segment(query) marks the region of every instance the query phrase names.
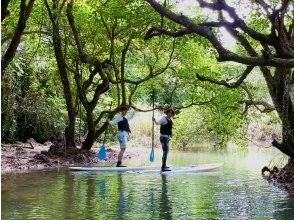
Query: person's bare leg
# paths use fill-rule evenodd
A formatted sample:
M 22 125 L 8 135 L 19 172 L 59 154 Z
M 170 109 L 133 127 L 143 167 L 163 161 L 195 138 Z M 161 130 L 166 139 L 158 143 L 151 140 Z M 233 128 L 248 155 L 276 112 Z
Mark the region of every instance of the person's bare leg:
M 123 155 L 125 151 L 125 148 L 121 148 L 120 153 L 119 151 L 118 158 L 117 167 L 123 166 L 121 165 L 122 161 Z
M 118 156 L 118 161 L 120 161 L 121 162 L 123 157 L 124 151 L 125 153 L 125 148 L 121 148 L 119 153 Z

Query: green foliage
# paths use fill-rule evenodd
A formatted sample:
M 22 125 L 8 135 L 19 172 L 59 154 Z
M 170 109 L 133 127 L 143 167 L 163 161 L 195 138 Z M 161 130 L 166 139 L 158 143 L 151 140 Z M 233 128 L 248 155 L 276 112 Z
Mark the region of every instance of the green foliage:
M 241 106 L 238 101 L 239 98 L 235 91 L 228 90 L 219 88 L 218 95 L 212 101 L 212 102 L 204 106 L 196 106 L 185 109 L 179 113 L 175 120 L 175 130 L 173 138 L 173 145 L 178 147 L 193 146 L 197 146 L 197 144 L 202 143 L 222 145 L 226 145 L 227 141 L 236 141 L 242 139 L 240 134 L 244 134 L 243 130 L 246 123 L 246 118 L 241 115 Z
M 26 57 L 26 53 L 21 53 L 15 60 L 14 64 L 3 80 L 2 95 L 2 140 L 5 142 L 12 142 L 16 140 L 26 141 L 27 139 L 31 137 L 41 142 L 48 140 L 64 130 L 65 126 L 65 116 L 61 110 L 65 108 L 62 96 L 56 94 L 55 91 L 58 87 L 54 85 L 50 78 L 52 74 L 44 74 L 33 65 L 35 63 L 29 63 L 22 57 Z M 37 77 L 41 75 L 43 77 Z
M 14 103 L 15 99 L 15 95 L 13 91 L 13 78 L 8 75 L 6 75 L 6 76 L 2 78 L 1 93 L 1 139 L 4 141 L 13 141 L 15 138 L 16 126 L 15 113 L 14 115 L 15 110 L 14 109 L 15 107 Z
M 210 138 L 208 132 L 205 128 L 202 116 L 199 111 L 195 108 L 190 108 L 182 111 L 181 112 L 174 120 L 174 128 L 171 146 L 183 149 L 195 146 L 199 143 L 202 142 L 208 142 L 206 141 Z
M 131 43 L 125 61 L 125 79 L 136 81 L 148 76 L 151 67 L 157 70 L 164 68 L 172 54 L 171 64 L 162 74 L 141 84 L 136 91 L 132 99 L 133 103 L 144 103 L 143 107 L 152 105 L 152 87 L 156 90 L 156 106 L 162 106 L 167 103 L 179 109 L 191 105 L 191 107 L 180 111 L 175 120 L 175 126 L 172 146 L 179 148 L 196 145 L 200 142 L 225 144 L 230 140 L 238 141 L 243 140 L 244 132 L 248 121 L 255 117 L 254 114 L 246 116 L 241 114 L 244 110 L 242 102 L 248 97 L 241 88 L 231 89 L 197 80 L 196 73 L 218 80 L 236 80 L 242 71 L 242 67 L 235 64 L 219 64 L 215 58 L 217 53 L 204 38 L 197 36 L 185 36 L 174 40 L 168 37 L 160 36 L 147 41 L 143 39 L 148 29 L 153 26 L 158 26 L 162 21 L 165 28 L 175 31 L 179 27 L 167 19 L 162 19 L 146 2 L 137 0 L 101 1 L 87 0 L 89 1 L 75 1 L 73 12 L 79 35 L 86 52 L 102 61 L 110 57 L 111 46 L 113 46 L 113 60 L 115 68 L 109 71 L 115 79 L 120 79 L 122 62 L 121 58 L 122 50 L 130 37 Z M 27 31 L 33 33 L 24 35 L 16 56 L 2 81 L 2 140 L 9 142 L 15 140 L 24 140 L 29 137 L 33 137 L 37 140 L 44 141 L 64 131 L 67 116 L 62 88 L 57 68 L 52 45 L 51 26 L 46 10 L 42 1 L 37 1 L 27 25 Z M 60 30 L 67 67 L 74 69 L 77 55 L 77 49 L 66 16 L 66 4 L 60 14 Z M 114 109 L 120 104 L 121 98 L 118 94 L 119 85 L 110 83 L 110 90 L 100 96 L 98 104 L 95 108 L 93 114 L 95 119 L 103 111 L 109 109 L 112 101 Z M 86 115 L 84 109 L 77 110 L 80 103 L 77 97 L 78 93 L 73 73 L 69 70 L 69 77 L 77 114 L 76 127 L 76 135 L 86 134 Z M 2 24 L 2 38 L 9 40 L 18 18 L 19 1 L 13 1 L 10 5 L 11 14 Z M 247 82 L 248 89 L 254 91 L 254 100 L 269 99 L 266 85 L 260 81 L 259 71 L 255 71 L 256 75 Z M 260 11 L 256 11 L 245 16 L 251 27 L 264 33 L 268 33 L 269 27 Z M 87 90 L 87 98 L 91 99 L 100 80 L 99 76 L 95 76 L 93 85 Z M 87 80 L 90 74 L 89 67 L 80 63 L 80 73 L 83 81 Z M 207 19 L 196 6 L 192 20 L 203 22 Z M 126 89 L 127 96 L 136 88 L 133 84 L 127 84 Z M 144 122 L 140 128 L 143 133 L 148 133 L 149 125 Z M 111 127 L 109 138 L 115 137 L 115 128 Z M 116 35 L 112 43 L 110 37 L 111 27 Z M 96 127 L 100 126 L 106 121 L 106 114 Z M 2 51 L 6 50 L 8 40 L 2 44 Z M 235 50 L 244 53 L 237 45 Z M 255 47 L 256 42 L 252 41 L 251 46 Z M 277 119 L 273 117 L 273 123 L 277 123 Z M 173 45 L 175 47 L 172 55 Z

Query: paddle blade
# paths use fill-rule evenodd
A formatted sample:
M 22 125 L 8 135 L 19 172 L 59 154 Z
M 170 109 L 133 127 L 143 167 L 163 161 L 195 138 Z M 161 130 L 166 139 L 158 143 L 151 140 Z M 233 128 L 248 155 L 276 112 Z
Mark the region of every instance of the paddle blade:
M 149 162 L 154 162 L 154 148 L 152 147 L 149 159 L 151 161 Z
M 99 160 L 105 160 L 106 158 L 106 151 L 105 146 L 103 143 L 101 146 L 100 144 L 100 149 L 97 155 Z

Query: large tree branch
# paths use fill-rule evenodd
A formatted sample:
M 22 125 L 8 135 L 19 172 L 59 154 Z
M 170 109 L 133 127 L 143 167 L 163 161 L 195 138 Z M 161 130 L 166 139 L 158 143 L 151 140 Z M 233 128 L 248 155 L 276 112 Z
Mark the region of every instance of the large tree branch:
M 210 41 L 210 42 L 217 51 L 219 55 L 218 61 L 222 62 L 223 61 L 234 61 L 236 62 L 254 66 L 268 66 L 283 67 L 287 67 L 291 68 L 294 67 L 294 59 L 274 58 L 275 57 L 266 58 L 255 56 L 257 57 L 251 57 L 241 56 L 224 48 L 222 44 L 211 30 L 210 27 L 198 25 L 196 24 L 187 17 L 183 15 L 178 15 L 163 6 L 154 0 L 146 0 L 155 10 L 169 19 L 183 26 L 193 33 L 197 34 L 205 38 Z M 237 25 L 248 34 L 252 37 L 252 35 L 258 35 L 260 33 L 249 33 L 253 31 L 246 26 L 244 22 L 237 20 L 240 24 Z M 264 35 L 260 35 L 260 41 L 268 42 L 267 36 L 264 40 Z M 229 12 L 234 16 L 235 16 L 235 12 Z M 269 41 L 268 44 L 272 44 Z M 229 11 L 231 9 L 226 9 Z M 258 37 L 255 36 L 254 39 Z
M 254 57 L 258 55 L 254 48 L 251 45 L 248 40 L 235 29 L 231 28 L 226 28 L 229 33 L 236 39 L 237 39 L 247 52 L 250 56 Z M 271 75 L 270 71 L 267 67 L 261 66 L 260 68 L 265 78 L 267 83 L 273 83 L 273 78 Z
M 134 105 L 130 105 L 129 107 L 134 109 L 135 111 L 142 112 L 149 112 L 155 110 L 160 110 L 163 108 L 161 106 L 150 109 L 142 109 L 138 107 L 137 107 Z
M 102 94 L 109 90 L 109 85 L 108 81 L 102 80 L 102 82 L 97 86 L 96 87 L 94 95 L 92 101 L 90 102 L 91 106 L 91 110 L 93 110 L 95 108 L 98 101 L 101 95 Z
M 197 0 L 201 8 L 208 8 L 212 10 L 221 11 L 226 11 L 231 17 L 234 21 L 235 25 L 236 25 L 240 28 L 251 37 L 256 40 L 262 42 L 272 45 L 274 44 L 269 35 L 265 35 L 254 30 L 246 25 L 245 21 L 239 17 L 234 8 L 228 5 L 225 0 L 219 0 L 215 3 L 207 3 L 206 1 L 202 0 Z
M 8 6 L 11 0 L 1 0 L 1 22 L 8 16 L 10 15 L 10 11 L 8 10 Z
M 98 69 L 97 70 L 97 71 L 103 80 L 107 80 L 107 77 L 105 73 L 103 73 L 102 69 L 102 65 L 100 61 L 95 57 L 88 55 L 84 52 L 83 46 L 79 38 L 78 30 L 77 30 L 73 14 L 72 15 L 73 0 L 72 0 L 68 3 L 67 10 L 67 16 L 70 26 L 72 30 L 76 45 L 78 49 L 78 53 L 80 58 L 82 62 L 93 66 Z
M 274 139 L 272 143 L 272 145 L 278 149 L 285 154 L 291 157 L 292 158 L 294 158 L 294 153 L 292 148 L 293 144 L 290 148 L 290 144 L 284 143 L 280 143 L 276 140 Z
M 237 28 L 238 26 L 239 25 L 235 22 L 221 21 L 211 21 L 207 22 L 199 23 L 200 26 L 213 27 L 222 27 Z
M 72 13 L 73 4 L 73 0 L 72 0 L 68 3 L 67 8 L 67 15 L 68 21 L 70 25 L 78 51 L 78 54 L 81 61 L 82 62 L 90 65 L 90 71 L 91 73 L 89 79 L 84 83 L 82 88 L 85 93 L 86 90 L 93 81 L 94 76 L 98 73 L 102 80 L 102 82 L 96 86 L 94 94 L 92 100 L 88 103 L 90 104 L 83 107 L 88 107 L 87 111 L 93 111 L 99 99 L 101 94 L 107 91 L 109 87 L 109 81 L 107 76 L 102 69 L 102 63 L 95 57 L 89 55 L 84 52 L 83 46 L 79 38 L 78 30 L 77 30 L 73 14 Z M 91 66 L 95 67 L 92 71 Z
M 132 38 L 132 34 L 131 35 L 128 39 L 123 48 L 121 52 L 121 66 L 120 73 L 121 79 L 125 79 L 125 71 L 126 59 L 127 53 L 129 50 L 131 44 Z M 125 82 L 122 80 L 121 83 L 122 102 L 122 105 L 126 105 L 127 100 L 126 95 L 126 93 Z
M 196 102 L 192 101 L 192 102 L 186 105 L 180 106 L 173 107 L 177 110 L 179 110 L 191 107 L 191 106 L 202 105 L 208 104 L 212 102 L 215 97 L 214 97 L 211 99 L 206 101 L 202 101 Z M 164 107 L 160 106 L 150 109 L 143 109 L 139 108 L 134 105 L 132 105 L 128 106 L 139 112 L 149 112 L 155 110 L 162 110 L 163 108 Z
M 109 38 L 111 37 L 111 31 L 106 22 L 104 18 L 103 14 L 100 14 L 100 16 L 102 23 L 105 28 Z
M 97 118 L 94 123 L 95 126 L 97 126 L 97 124 L 101 121 L 104 116 L 104 115 L 108 114 L 108 118 L 111 118 L 109 119 L 113 118 L 113 116 L 119 112 L 119 106 L 114 109 L 112 110 L 106 110 L 101 112 Z
M 67 0 L 63 0 L 60 7 L 59 8 L 57 14 L 56 12 L 55 23 L 58 19 L 59 21 L 59 18 L 62 12 L 62 10 Z
M 241 102 L 245 104 L 245 109 L 248 109 L 249 106 L 253 106 L 257 108 L 260 112 L 265 113 L 271 112 L 276 110 L 275 109 L 274 106 L 273 106 L 270 104 L 264 101 L 250 100 L 245 100 Z M 262 110 L 259 106 L 262 106 L 263 108 Z M 244 112 L 243 113 L 244 115 Z
M 55 24 L 53 13 L 51 9 L 47 0 L 43 0 L 48 13 L 49 18 L 51 21 L 52 25 L 56 25 Z
M 186 28 L 176 31 L 172 31 L 166 30 L 162 28 L 152 27 L 147 32 L 144 38 L 146 40 L 147 40 L 155 36 L 166 35 L 173 37 L 179 37 L 183 36 L 187 34 L 191 34 L 192 32 L 193 31 L 189 30 Z
M 251 92 L 247 86 L 246 83 L 243 83 L 241 86 L 242 89 L 244 90 L 248 97 L 248 100 L 246 100 L 240 101 L 241 104 L 245 104 L 245 106 L 244 110 L 242 114 L 243 115 L 248 111 L 249 107 L 253 106 L 259 110 L 260 112 L 265 113 L 270 112 L 275 110 L 274 106 L 264 101 L 262 101 L 254 100 L 253 94 Z M 260 107 L 261 105 L 262 107 L 262 108 Z
M 89 103 L 87 99 L 86 92 L 85 94 L 85 89 L 83 87 L 82 78 L 82 74 L 79 68 L 79 64 L 78 60 L 74 60 L 76 61 L 73 61 L 75 66 L 75 69 L 74 69 L 67 65 L 67 69 L 73 73 L 77 88 L 77 96 L 82 103 L 85 108 L 85 109 L 89 109 Z
M 89 76 L 87 80 L 85 80 L 85 81 L 82 85 L 82 90 L 85 91 L 90 87 L 93 82 L 94 77 L 98 74 L 97 68 L 96 70 L 95 67 L 92 71 L 91 67 L 89 67 L 90 76 Z
M 263 0 L 255 0 L 256 3 L 262 7 L 262 8 L 266 13 L 268 17 L 270 16 L 272 9 L 270 5 L 268 4 Z
M 201 75 L 197 73 L 196 76 L 198 80 L 203 81 L 207 81 L 211 83 L 224 86 L 228 88 L 236 88 L 242 84 L 243 82 L 253 69 L 255 67 L 251 66 L 248 66 L 245 70 L 238 78 L 235 82 L 228 82 L 224 80 L 219 81 L 211 78 L 210 77 L 206 77 Z
M 196 102 L 192 100 L 191 103 L 190 103 L 186 105 L 175 107 L 175 109 L 179 110 L 192 107 L 192 106 L 196 106 L 205 105 L 210 103 L 216 98 L 214 97 L 209 100 L 205 101 L 200 101 Z
M 73 4 L 73 0 L 72 0 L 68 3 L 67 8 L 67 17 L 71 28 L 73 33 L 74 38 L 78 51 L 79 56 L 82 61 L 87 63 L 87 57 L 83 50 L 83 47 L 81 42 L 80 41 L 78 31 L 75 24 L 74 17 L 72 13 Z
M 139 86 L 139 84 L 134 85 L 134 88 L 132 89 L 128 98 L 129 106 L 132 105 L 133 105 L 133 104 L 132 100 L 134 95 L 135 95 L 135 93 Z
M 8 47 L 8 48 L 4 54 L 1 59 L 1 75 L 3 76 L 7 67 L 14 57 L 19 44 L 23 33 L 26 27 L 27 21 L 28 20 L 32 10 L 34 3 L 35 0 L 30 0 L 26 5 L 26 0 L 21 0 L 20 5 L 20 10 L 18 22 L 13 36 Z

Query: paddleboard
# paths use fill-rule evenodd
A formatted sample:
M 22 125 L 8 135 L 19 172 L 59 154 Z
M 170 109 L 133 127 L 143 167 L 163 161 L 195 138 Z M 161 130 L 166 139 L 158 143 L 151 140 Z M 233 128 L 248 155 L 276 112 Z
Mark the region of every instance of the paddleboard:
M 118 172 L 131 171 L 135 171 L 155 169 L 160 169 L 160 167 L 157 167 L 143 166 L 141 167 L 69 167 L 70 170 L 77 171 L 88 171 L 105 172 Z
M 160 172 L 161 167 L 160 167 L 141 166 L 143 167 L 69 167 L 69 170 L 74 171 L 85 171 L 106 172 L 128 172 L 126 171 L 133 172 L 131 171 L 142 173 L 149 173 Z M 215 169 L 216 169 L 222 166 L 222 164 L 198 164 L 200 165 L 196 165 L 181 167 L 175 167 L 169 168 L 172 170 L 163 173 L 174 173 L 195 172 L 202 172 L 209 171 Z
M 222 164 L 198 164 L 200 165 L 196 165 L 184 167 L 176 167 L 170 168 L 170 171 L 161 172 L 161 170 L 159 169 L 152 169 L 137 171 L 129 171 L 127 172 L 144 173 L 160 173 L 164 174 L 181 173 L 189 173 L 206 172 L 222 167 Z

